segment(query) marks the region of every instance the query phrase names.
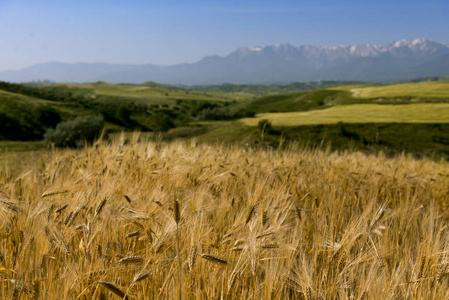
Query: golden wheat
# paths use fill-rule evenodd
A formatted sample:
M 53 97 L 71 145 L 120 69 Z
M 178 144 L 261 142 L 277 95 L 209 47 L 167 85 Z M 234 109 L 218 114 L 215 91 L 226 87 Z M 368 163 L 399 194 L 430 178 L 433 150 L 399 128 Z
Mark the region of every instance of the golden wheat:
M 56 150 L 29 160 L 3 167 L 0 171 L 0 299 L 104 299 L 114 294 L 116 298 L 156 299 L 250 299 L 449 299 L 447 270 L 449 253 L 449 163 L 404 155 L 388 157 L 382 153 L 370 154 L 351 152 L 332 153 L 326 150 L 307 149 L 292 145 L 284 150 L 265 150 L 248 147 L 202 144 L 195 142 L 150 142 L 136 138 L 128 143 L 108 143 L 99 141 L 92 147 L 76 150 Z

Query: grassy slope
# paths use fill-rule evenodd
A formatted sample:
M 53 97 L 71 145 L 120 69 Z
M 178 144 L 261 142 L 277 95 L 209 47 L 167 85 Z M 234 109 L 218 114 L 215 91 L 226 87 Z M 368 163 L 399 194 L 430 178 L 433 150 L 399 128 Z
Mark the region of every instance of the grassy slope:
M 203 92 L 191 91 L 184 89 L 162 85 L 154 83 L 148 83 L 140 85 L 124 84 L 112 84 L 101 82 L 97 83 L 75 84 L 58 83 L 53 86 L 70 89 L 80 89 L 86 91 L 96 96 L 101 96 L 114 97 L 123 99 L 126 98 L 140 103 L 151 104 L 170 104 L 179 99 L 184 100 L 217 101 L 230 101 L 234 99 L 221 92 Z
M 361 124 L 355 123 L 326 124 L 280 127 L 274 127 L 273 131 L 262 134 L 258 128 L 245 126 L 239 122 L 228 122 L 219 126 L 210 125 L 204 129 L 205 133 L 199 131 L 196 135 L 196 139 L 202 142 L 213 143 L 234 143 L 244 146 L 254 146 L 282 148 L 291 143 L 297 143 L 322 148 L 328 147 L 333 151 L 340 151 L 350 149 L 357 149 L 371 154 L 381 150 L 390 155 L 400 154 L 405 151 L 418 157 L 425 156 L 433 157 L 434 159 L 449 158 L 449 124 L 397 123 L 365 123 Z M 176 138 L 176 134 L 169 132 L 165 138 L 171 139 Z
M 297 92 L 304 92 L 327 88 L 333 86 L 340 86 L 346 84 L 354 84 L 353 82 L 341 81 L 321 81 L 319 82 L 296 82 L 284 85 L 272 85 L 268 84 L 258 85 L 243 85 L 225 84 L 213 86 L 194 86 L 190 88 L 193 90 L 211 92 L 218 92 L 225 93 L 234 97 L 238 100 L 244 100 L 250 98 Z
M 321 109 L 334 106 L 362 103 L 397 104 L 428 103 L 445 103 L 449 102 L 449 82 L 440 81 L 438 82 L 426 82 L 405 84 L 386 86 L 373 86 L 356 84 L 337 86 L 319 90 L 306 92 L 296 92 L 265 96 L 252 100 L 239 103 L 234 107 L 243 108 L 260 113 L 305 111 Z
M 407 123 L 449 123 L 449 104 L 445 103 L 432 104 L 420 103 L 418 104 L 396 105 L 364 104 L 358 104 L 332 107 L 325 109 L 302 112 L 268 113 L 258 114 L 256 118 L 248 118 L 240 120 L 245 124 L 251 126 L 256 126 L 260 119 L 268 119 L 276 126 L 292 126 L 316 124 L 331 124 L 340 122 L 351 123 L 386 123 L 390 122 Z
M 15 114 L 20 115 L 21 111 L 29 110 L 38 106 L 44 106 L 51 107 L 55 109 L 61 113 L 61 117 L 64 119 L 68 118 L 72 116 L 88 114 L 93 112 L 73 103 L 69 103 L 50 101 L 43 99 L 26 96 L 21 94 L 8 92 L 6 91 L 0 90 L 0 113 Z
M 253 144 L 258 143 L 267 143 L 275 146 L 281 144 L 283 140 L 296 141 L 313 145 L 330 145 L 331 149 L 338 150 L 350 148 L 369 150 L 379 150 L 392 151 L 397 153 L 405 150 L 411 153 L 422 155 L 449 155 L 449 137 L 446 133 L 449 129 L 447 124 L 449 120 L 449 98 L 430 98 L 437 94 L 427 93 L 435 87 L 439 87 L 440 92 L 449 93 L 449 87 L 446 82 L 425 82 L 423 83 L 407 84 L 406 89 L 412 92 L 407 94 L 403 85 L 398 85 L 372 88 L 389 92 L 382 94 L 389 100 L 367 99 L 360 99 L 352 97 L 350 91 L 354 89 L 371 89 L 369 85 L 345 85 L 307 93 L 293 93 L 261 97 L 255 100 L 238 105 L 254 108 L 258 112 L 303 110 L 300 112 L 268 113 L 259 113 L 256 118 L 226 123 L 219 127 L 209 127 L 213 130 L 199 136 L 199 140 L 212 141 L 222 140 Z M 272 134 L 265 134 L 264 138 L 256 127 L 259 119 L 268 119 L 273 122 L 274 130 Z M 418 90 L 424 98 L 411 99 L 412 95 L 417 96 Z M 380 104 L 353 104 L 369 102 Z M 248 125 L 252 126 L 253 130 L 244 127 Z M 337 124 L 342 121 L 346 124 Z
M 53 103 L 47 100 L 39 99 L 15 93 L 8 92 L 6 91 L 0 90 L 0 112 L 5 112 L 11 108 L 11 106 L 16 106 L 21 108 L 25 107 L 32 107 L 40 105 L 48 105 Z
M 350 84 L 346 85 L 342 85 L 326 88 L 329 90 L 336 90 L 347 91 L 351 91 L 352 89 L 361 88 L 370 87 L 373 85 L 365 84 Z
M 250 101 L 241 103 L 235 106 L 259 113 L 266 112 L 280 112 L 303 111 L 317 109 L 340 104 L 343 101 L 350 101 L 352 98 L 349 92 L 345 91 L 323 89 L 325 90 L 319 90 L 308 92 L 296 92 L 276 95 L 266 96 Z
M 352 123 L 340 123 L 342 124 L 316 125 L 312 125 L 293 127 L 282 127 L 275 129 L 283 134 L 270 134 L 265 135 L 265 139 L 274 145 L 280 142 L 281 137 L 290 141 L 295 141 L 315 146 L 323 145 L 328 146 L 333 150 L 356 149 L 375 153 L 380 150 L 392 155 L 404 152 L 410 153 L 420 157 L 424 155 L 438 159 L 442 157 L 449 158 L 449 124 L 395 123 L 366 123 L 362 124 Z
M 369 99 L 376 98 L 387 98 L 404 97 L 427 98 L 449 98 L 449 81 L 440 81 L 436 82 L 429 82 L 413 83 L 394 85 L 371 87 L 355 87 L 350 89 L 350 90 L 355 98 Z
M 0 210 L 1 298 L 68 299 L 119 299 L 110 292 L 127 293 L 134 299 L 171 299 L 181 290 L 183 299 L 422 299 L 448 299 L 449 278 L 446 273 L 448 261 L 448 163 L 400 156 L 393 159 L 349 151 L 339 154 L 293 148 L 282 152 L 255 151 L 251 148 L 224 147 L 193 143 L 135 143 L 137 136 L 128 143 L 99 144 L 89 149 L 57 151 L 40 159 L 25 160 L 11 172 L 0 172 Z M 179 202 L 179 214 L 173 214 L 175 199 Z

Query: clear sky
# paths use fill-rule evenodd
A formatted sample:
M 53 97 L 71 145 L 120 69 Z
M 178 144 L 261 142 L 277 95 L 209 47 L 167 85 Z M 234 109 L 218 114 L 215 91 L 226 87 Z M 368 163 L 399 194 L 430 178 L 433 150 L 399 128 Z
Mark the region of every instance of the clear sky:
M 77 62 L 133 63 L 137 64 L 150 63 L 165 65 L 187 62 L 195 62 L 207 55 L 225 56 L 240 46 L 266 46 L 280 43 L 326 45 L 378 44 L 401 39 L 425 38 L 449 44 L 449 0 L 406 1 L 322 0 L 219 0 L 126 0 L 79 0 L 75 1 L 59 0 L 0 0 L 0 70 L 23 68 L 34 64 L 52 61 Z

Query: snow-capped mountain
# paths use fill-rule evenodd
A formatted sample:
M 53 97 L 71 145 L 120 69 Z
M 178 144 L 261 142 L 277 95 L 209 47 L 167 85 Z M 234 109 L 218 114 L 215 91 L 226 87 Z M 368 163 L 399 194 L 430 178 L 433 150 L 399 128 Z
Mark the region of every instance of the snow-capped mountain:
M 413 55 L 422 56 L 445 54 L 449 49 L 449 45 L 428 40 L 429 39 L 421 38 L 410 41 L 401 40 L 378 45 L 373 45 L 367 44 L 361 45 L 345 46 L 341 45 L 335 46 L 324 46 L 304 45 L 296 47 L 289 44 L 279 44 L 275 46 L 240 48 L 229 55 L 237 55 L 241 58 L 246 56 L 257 55 L 257 56 L 274 54 L 280 56 L 290 56 L 292 55 L 297 57 L 302 56 L 308 59 L 325 59 L 329 61 L 342 59 L 376 57 L 389 53 L 394 56 Z
M 55 81 L 81 82 L 96 81 L 139 83 L 149 81 L 171 84 L 176 84 L 269 83 L 291 82 L 301 80 L 354 80 L 377 81 L 395 80 L 431 76 L 449 76 L 449 45 L 422 38 L 413 40 L 400 40 L 378 45 L 326 46 L 305 45 L 295 46 L 288 44 L 282 44 L 263 47 L 259 46 L 239 48 L 225 57 L 209 56 L 194 64 L 182 64 L 165 67 L 153 65 L 70 64 L 50 63 L 33 66 L 22 70 L 0 72 L 0 80 L 22 82 L 43 79 Z

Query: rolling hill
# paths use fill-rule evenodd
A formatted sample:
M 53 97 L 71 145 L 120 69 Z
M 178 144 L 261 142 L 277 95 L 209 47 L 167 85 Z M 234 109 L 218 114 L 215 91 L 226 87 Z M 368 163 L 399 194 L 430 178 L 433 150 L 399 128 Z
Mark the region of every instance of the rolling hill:
M 449 101 L 449 86 L 447 81 L 423 82 L 377 85 L 343 82 L 326 82 L 302 84 L 242 86 L 224 85 L 191 89 L 161 85 L 153 82 L 148 82 L 140 85 L 124 84 L 113 84 L 102 82 L 79 84 L 60 83 L 20 85 L 0 82 L 1 149 L 20 149 L 20 143 L 11 141 L 36 141 L 36 146 L 42 148 L 44 144 L 39 142 L 47 132 L 59 122 L 70 122 L 80 116 L 103 115 L 106 131 L 112 135 L 122 131 L 146 131 L 145 135 L 157 137 L 161 131 L 164 139 L 193 138 L 203 142 L 228 142 L 249 145 L 281 145 L 285 141 L 307 141 L 312 145 L 320 145 L 324 142 L 332 144 L 332 149 L 344 149 L 351 146 L 366 150 L 409 151 L 416 154 L 438 154 L 449 155 L 449 122 L 447 118 Z M 270 120 L 273 128 L 261 135 L 258 122 L 264 119 Z M 31 144 L 25 143 L 22 149 L 30 149 Z

